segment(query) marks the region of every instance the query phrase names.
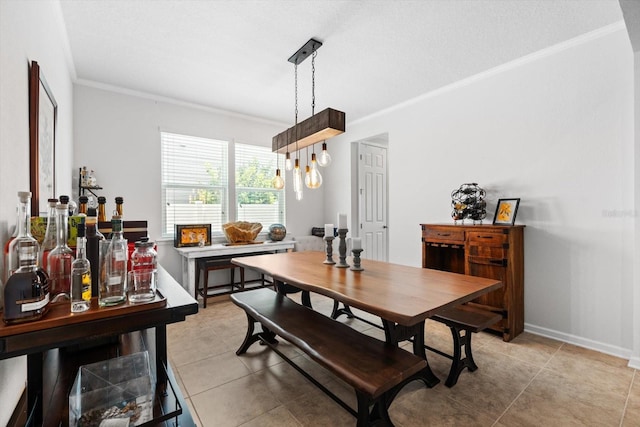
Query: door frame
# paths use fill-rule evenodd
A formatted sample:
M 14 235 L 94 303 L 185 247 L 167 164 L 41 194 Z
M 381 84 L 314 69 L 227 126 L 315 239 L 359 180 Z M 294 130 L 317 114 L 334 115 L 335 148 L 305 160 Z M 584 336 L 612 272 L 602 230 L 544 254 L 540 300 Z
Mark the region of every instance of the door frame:
M 353 237 L 361 237 L 360 228 L 362 214 L 362 210 L 360 200 L 360 163 L 361 145 L 365 144 L 387 149 L 386 176 L 386 186 L 387 202 L 385 208 L 385 213 L 387 220 L 387 233 L 386 244 L 384 250 L 386 260 L 389 260 L 389 242 L 390 238 L 389 217 L 389 148 L 389 138 L 388 133 L 384 133 L 355 141 L 351 143 L 351 170 L 355 172 L 351 176 L 351 212 L 357 213 L 352 216 L 350 229 L 355 231 L 352 234 Z

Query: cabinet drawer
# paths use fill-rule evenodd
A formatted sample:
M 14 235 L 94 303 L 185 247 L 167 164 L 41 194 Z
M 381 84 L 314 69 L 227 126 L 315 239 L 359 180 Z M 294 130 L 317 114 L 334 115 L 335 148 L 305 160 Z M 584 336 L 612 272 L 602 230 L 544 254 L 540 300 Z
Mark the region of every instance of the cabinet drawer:
M 464 230 L 435 229 L 429 228 L 423 228 L 422 236 L 424 241 L 429 242 L 440 242 L 458 244 L 464 244 L 465 238 L 465 234 Z
M 500 245 L 486 245 L 469 243 L 468 248 L 468 254 L 469 258 L 508 258 L 507 249 Z
M 468 242 L 473 245 L 499 246 L 502 247 L 508 245 L 508 234 L 491 232 L 471 231 L 467 233 Z

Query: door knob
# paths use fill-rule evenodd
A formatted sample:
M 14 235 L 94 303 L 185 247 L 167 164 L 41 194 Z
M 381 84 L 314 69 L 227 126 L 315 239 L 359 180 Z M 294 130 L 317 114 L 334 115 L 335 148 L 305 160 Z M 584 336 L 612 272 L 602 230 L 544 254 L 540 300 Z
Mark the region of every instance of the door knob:
M 387 229 L 388 227 L 385 225 L 382 226 L 383 229 Z

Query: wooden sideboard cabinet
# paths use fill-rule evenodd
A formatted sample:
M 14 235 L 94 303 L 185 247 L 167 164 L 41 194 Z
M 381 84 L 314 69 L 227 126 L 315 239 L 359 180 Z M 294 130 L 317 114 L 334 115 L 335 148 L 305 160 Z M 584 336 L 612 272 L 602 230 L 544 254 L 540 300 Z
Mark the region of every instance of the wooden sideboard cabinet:
M 422 267 L 501 280 L 503 284 L 502 288 L 485 295 L 469 303 L 482 308 L 502 314 L 503 319 L 489 329 L 502 335 L 504 341 L 510 341 L 524 330 L 524 259 L 523 236 L 524 226 L 467 225 L 422 224 Z

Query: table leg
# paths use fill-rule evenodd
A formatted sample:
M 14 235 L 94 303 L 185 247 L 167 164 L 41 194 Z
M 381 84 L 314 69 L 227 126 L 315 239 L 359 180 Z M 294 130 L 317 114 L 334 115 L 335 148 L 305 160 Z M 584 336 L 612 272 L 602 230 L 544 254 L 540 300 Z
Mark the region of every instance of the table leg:
M 312 308 L 310 297 L 310 292 L 306 290 L 301 289 L 286 283 L 279 280 L 274 279 L 274 285 L 277 292 L 283 295 L 288 295 L 286 294 L 292 293 L 301 292 L 301 304 L 309 308 Z
M 166 381 L 164 374 L 164 366 L 168 366 L 167 349 L 167 335 L 166 324 L 161 324 L 163 325 L 156 326 L 155 331 L 156 370 L 156 374 L 158 378 L 158 382 Z
M 195 269 L 196 259 L 192 258 L 182 257 L 182 287 L 187 290 L 190 295 L 194 294 L 196 285 L 196 275 Z
M 38 353 L 28 354 L 27 357 L 27 377 L 28 381 L 27 386 L 27 409 L 33 416 L 31 424 L 37 426 L 42 425 L 43 419 L 43 353 L 39 352 Z
M 400 325 L 390 321 L 382 319 L 385 333 L 386 342 L 398 346 L 400 342 L 409 340 L 413 342 L 413 350 L 414 354 L 426 360 L 428 366 L 424 368 L 419 378 L 424 382 L 426 386 L 430 388 L 438 384 L 440 381 L 430 368 L 424 346 L 424 332 L 425 322 L 423 321 L 415 325 L 409 327 Z

